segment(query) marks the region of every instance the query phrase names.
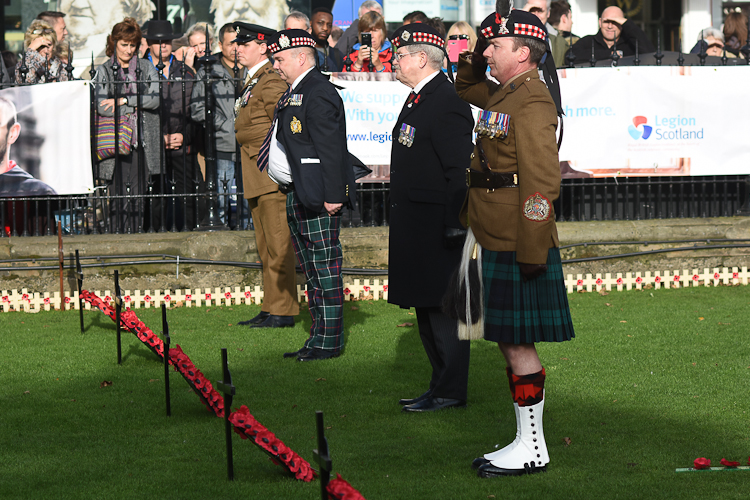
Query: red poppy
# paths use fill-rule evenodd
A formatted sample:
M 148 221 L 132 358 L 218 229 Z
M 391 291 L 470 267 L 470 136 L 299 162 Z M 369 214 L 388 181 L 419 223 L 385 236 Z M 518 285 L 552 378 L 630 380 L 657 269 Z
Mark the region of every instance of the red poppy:
M 583 281 L 582 279 L 578 279 L 576 284 L 578 285 L 576 286 L 581 286 L 583 285 Z
M 677 282 L 680 281 L 680 277 L 679 275 L 675 275 L 673 279 L 673 281 Z
M 623 280 L 622 278 L 618 278 L 617 280 L 617 284 L 619 285 L 623 284 Z
M 723 466 L 731 468 L 735 468 L 739 466 L 739 462 L 737 461 L 730 461 L 724 458 L 722 458 L 720 462 Z
M 345 288 L 343 291 L 345 295 L 347 295 L 351 294 L 351 292 L 349 288 Z
M 714 273 L 714 279 L 718 279 L 717 280 L 720 278 L 720 274 L 718 273 Z
M 662 282 L 661 281 L 661 277 L 660 276 L 656 276 L 655 278 L 655 282 L 658 283 Z
M 277 439 L 275 435 L 270 431 L 266 430 L 258 433 L 254 438 L 255 444 L 267 451 L 272 453 L 272 446 Z
M 232 294 L 230 292 L 226 292 L 225 294 L 225 298 L 230 299 L 232 298 Z
M 694 274 L 692 278 L 694 282 L 699 280 L 699 275 L 695 274 L 695 276 Z
M 244 294 L 246 298 L 248 298 L 252 296 L 251 292 L 247 291 Z
M 169 295 L 165 295 L 163 298 L 164 301 L 167 302 L 171 302 L 171 296 Z
M 343 479 L 341 475 L 337 473 L 337 477 L 329 482 L 326 488 L 330 498 L 346 500 L 365 500 L 361 493 L 352 487 L 347 481 Z
M 705 457 L 701 457 L 694 460 L 694 469 L 699 470 L 703 469 L 707 469 L 709 468 L 711 463 L 710 459 L 704 458 Z
M 638 284 L 642 283 L 642 279 L 641 277 L 637 277 L 636 279 L 636 283 Z
M 733 272 L 733 276 L 732 277 L 733 279 L 737 279 L 738 278 L 738 274 L 737 272 Z
M 146 302 L 150 302 L 151 301 L 151 297 L 150 295 L 146 295 L 144 298 L 145 303 Z
M 596 283 L 597 285 L 601 285 L 603 282 L 601 278 L 597 278 Z

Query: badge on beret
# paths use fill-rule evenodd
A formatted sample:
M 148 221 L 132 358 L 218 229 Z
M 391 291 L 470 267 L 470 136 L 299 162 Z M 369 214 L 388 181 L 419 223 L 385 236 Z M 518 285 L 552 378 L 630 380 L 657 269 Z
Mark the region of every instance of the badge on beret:
M 406 31 L 404 31 L 401 36 L 401 37 L 404 41 L 408 41 L 411 35 L 410 36 L 410 32 Z
M 280 47 L 285 49 L 289 47 L 290 46 L 290 42 L 289 38 L 285 35 L 282 34 L 279 39 L 279 45 Z
M 293 116 L 293 118 L 290 124 L 290 128 L 293 134 L 301 133 L 302 131 L 302 125 L 300 121 L 298 120 L 296 116 Z
M 530 196 L 525 200 L 523 208 L 523 216 L 529 220 L 539 222 L 548 220 L 550 213 L 550 204 L 548 200 L 537 191 L 535 194 Z

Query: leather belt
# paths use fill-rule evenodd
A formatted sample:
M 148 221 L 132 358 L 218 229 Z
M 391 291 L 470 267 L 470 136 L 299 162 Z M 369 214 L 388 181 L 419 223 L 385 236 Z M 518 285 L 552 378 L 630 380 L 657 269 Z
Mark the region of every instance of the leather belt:
M 283 194 L 287 194 L 293 191 L 294 191 L 294 185 L 295 184 L 292 183 L 288 184 L 284 184 L 286 185 L 279 184 L 279 191 Z
M 491 189 L 508 187 L 509 188 L 518 188 L 518 177 L 517 173 L 504 173 L 489 171 L 482 172 L 468 168 L 466 171 L 466 183 L 469 188 L 484 188 Z

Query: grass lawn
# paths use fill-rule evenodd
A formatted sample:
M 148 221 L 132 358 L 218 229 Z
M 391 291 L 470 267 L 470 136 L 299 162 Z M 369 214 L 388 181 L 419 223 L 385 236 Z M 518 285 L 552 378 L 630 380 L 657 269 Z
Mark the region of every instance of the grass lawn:
M 226 347 L 237 393 L 233 407 L 245 404 L 259 421 L 311 463 L 315 439 L 315 409 L 324 411 L 334 468 L 368 499 L 607 498 L 634 499 L 749 498 L 750 471 L 674 473 L 677 467 L 690 467 L 696 457 L 737 460 L 746 465 L 750 451 L 750 340 L 750 287 L 723 287 L 579 294 L 569 296 L 577 336 L 572 342 L 538 345 L 548 375 L 544 423 L 551 461 L 547 473 L 517 478 L 478 479 L 469 466 L 474 458 L 514 439 L 515 421 L 502 360 L 496 345 L 482 340 L 472 344 L 468 408 L 427 414 L 401 414 L 398 398 L 418 396 L 428 387 L 429 367 L 415 326 L 396 326 L 417 320 L 413 313 L 381 302 L 361 302 L 345 304 L 347 347 L 342 358 L 308 364 L 282 358 L 281 353 L 301 347 L 311 322 L 305 309 L 292 329 L 254 331 L 234 325 L 257 314 L 258 307 L 245 306 L 178 309 L 169 311 L 170 333 L 211 382 L 221 378 L 221 347 Z M 223 499 L 320 499 L 319 483 L 296 482 L 250 443 L 234 435 L 235 482 L 227 482 L 223 421 L 209 413 L 176 372 L 171 372 L 172 417 L 165 417 L 163 365 L 133 334 L 123 333 L 123 365 L 116 364 L 115 327 L 111 320 L 96 310 L 85 312 L 86 332 L 79 333 L 78 312 L 0 313 L 0 499 L 154 498 Z M 138 315 L 155 333 L 161 331 L 159 310 L 138 310 Z

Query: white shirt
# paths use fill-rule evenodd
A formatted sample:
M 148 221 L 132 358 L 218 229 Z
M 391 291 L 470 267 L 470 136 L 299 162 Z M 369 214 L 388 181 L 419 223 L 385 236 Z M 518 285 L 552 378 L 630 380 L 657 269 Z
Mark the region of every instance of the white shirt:
M 417 94 L 423 89 L 426 84 L 430 82 L 433 78 L 441 72 L 439 71 L 434 71 L 436 72 L 432 73 L 423 79 L 413 88 L 413 93 Z
M 268 175 L 271 180 L 280 185 L 290 185 L 293 181 L 291 171 L 286 152 L 282 144 L 277 139 L 277 135 L 278 119 L 274 126 L 270 145 L 269 146 L 269 158 Z M 301 81 L 315 67 L 311 67 L 300 75 L 295 80 L 291 86 L 292 92 Z

